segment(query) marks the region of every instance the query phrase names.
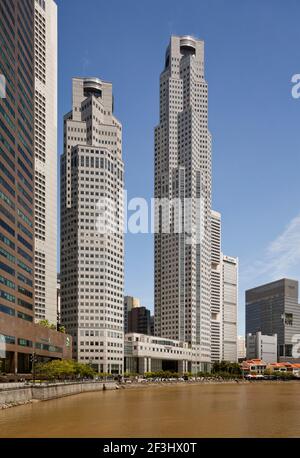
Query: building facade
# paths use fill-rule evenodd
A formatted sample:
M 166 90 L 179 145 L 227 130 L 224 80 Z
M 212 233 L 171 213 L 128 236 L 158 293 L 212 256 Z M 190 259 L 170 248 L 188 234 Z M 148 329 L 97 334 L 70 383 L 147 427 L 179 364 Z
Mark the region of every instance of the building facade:
M 211 245 L 212 249 L 211 254 L 211 326 L 211 358 L 212 362 L 218 362 L 222 360 L 222 351 L 223 329 L 222 321 L 223 319 L 223 306 L 222 283 L 223 278 L 222 269 L 222 261 L 223 259 L 221 251 L 221 214 L 212 210 L 211 219 L 211 233 L 212 241 Z
M 35 118 L 35 135 L 34 139 L 35 145 L 35 254 L 35 320 L 47 319 L 51 324 L 57 324 L 56 293 L 57 250 L 53 248 L 57 246 L 57 6 L 54 0 L 41 1 L 35 0 L 34 5 L 34 30 L 35 38 L 34 51 L 35 65 L 34 78 L 35 94 L 34 98 Z
M 35 174 L 36 137 L 34 129 L 39 127 L 35 120 L 36 100 L 35 86 L 37 50 L 36 44 L 41 39 L 36 36 L 36 3 L 32 0 L 6 0 L 0 2 L 0 38 L 1 42 L 0 71 L 5 80 L 5 97 L 0 100 L 0 310 L 0 372 L 8 372 L 12 373 L 29 372 L 31 368 L 31 356 L 34 352 L 39 359 L 67 357 L 69 353 L 65 345 L 70 342 L 70 337 L 34 324 L 35 312 L 35 238 L 36 216 L 35 197 L 36 187 L 34 182 Z
M 245 336 L 241 335 L 240 334 L 237 338 L 237 353 L 238 361 L 240 362 L 246 359 L 246 341 Z
M 237 362 L 237 322 L 238 300 L 238 259 L 236 258 L 223 255 L 222 266 L 223 277 L 222 282 L 223 299 L 222 312 L 223 316 L 222 319 L 223 333 L 222 342 L 222 360 L 233 362 Z
M 160 115 L 159 124 L 155 129 L 155 184 L 154 195 L 156 200 L 155 215 L 155 335 L 199 345 L 201 349 L 201 362 L 203 370 L 207 370 L 211 363 L 211 170 L 211 137 L 208 128 L 208 90 L 204 75 L 204 42 L 189 36 L 172 36 L 166 52 L 165 67 L 160 76 Z M 172 205 L 176 201 L 177 209 Z
M 292 339 L 300 333 L 300 306 L 298 302 L 298 282 L 294 280 L 284 278 L 246 291 L 246 334 L 260 332 L 264 335 L 270 335 L 277 334 L 278 354 L 278 361 L 293 361 L 293 346 L 296 342 Z M 300 355 L 295 355 L 297 360 Z
M 276 334 L 272 336 L 264 335 L 260 332 L 258 332 L 254 334 L 247 334 L 246 339 L 246 351 L 247 359 L 260 359 L 267 363 L 277 363 L 277 336 Z
M 64 150 L 61 161 L 61 321 L 73 338 L 73 355 L 78 361 L 91 363 L 99 372 L 122 373 L 123 369 L 124 269 L 123 216 L 123 172 L 122 149 L 122 126 L 113 113 L 113 103 L 112 84 L 96 78 L 74 78 L 72 109 L 64 118 Z
M 127 333 L 128 331 L 128 313 L 134 308 L 140 307 L 140 302 L 139 298 L 133 297 L 134 296 L 130 296 L 126 295 L 128 296 L 124 296 L 124 333 Z
M 128 312 L 128 333 L 138 333 L 142 334 L 151 335 L 151 319 L 150 310 L 143 306 L 136 308 L 134 308 Z
M 189 343 L 165 338 L 134 333 L 125 334 L 125 345 L 124 349 L 125 363 L 125 372 L 143 374 L 147 372 L 167 371 L 176 372 L 182 374 L 193 371 L 193 368 L 197 368 L 200 371 L 201 350 L 199 346 L 192 347 Z

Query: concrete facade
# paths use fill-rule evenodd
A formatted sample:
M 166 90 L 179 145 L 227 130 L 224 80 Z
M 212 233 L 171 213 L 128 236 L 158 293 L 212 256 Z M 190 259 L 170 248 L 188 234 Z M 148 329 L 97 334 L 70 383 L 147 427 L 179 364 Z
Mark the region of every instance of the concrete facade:
M 127 372 L 143 374 L 147 372 L 154 372 L 164 370 L 181 373 L 190 372 L 196 373 L 204 369 L 201 363 L 201 350 L 199 345 L 190 345 L 189 343 L 166 338 L 133 333 L 125 334 L 125 345 L 124 349 L 125 363 L 125 371 Z
M 247 334 L 246 339 L 246 355 L 247 359 L 260 359 L 267 363 L 273 363 L 277 362 L 277 336 L 276 334 L 272 336 L 264 335 L 260 332 L 255 333 L 257 334 Z
M 211 219 L 212 252 L 211 261 L 211 358 L 212 362 L 218 362 L 222 360 L 223 325 L 223 304 L 222 283 L 223 279 L 222 266 L 223 257 L 221 251 L 221 214 L 212 210 Z
M 35 64 L 34 80 L 35 90 L 35 229 L 35 321 L 45 319 L 56 325 L 57 321 L 56 296 L 57 250 L 52 248 L 57 246 L 57 34 L 57 6 L 54 0 L 49 0 L 42 2 L 35 0 L 34 5 L 34 26 L 35 42 L 34 46 Z
M 155 224 L 155 335 L 199 345 L 201 349 L 200 361 L 204 368 L 211 363 L 211 176 L 211 137 L 208 127 L 208 90 L 204 75 L 204 42 L 189 36 L 172 36 L 166 52 L 165 67 L 160 76 L 160 115 L 159 124 L 155 129 L 155 186 L 154 195 L 156 199 Z M 185 219 L 178 218 L 170 206 L 174 200 L 180 201 L 180 208 L 185 211 Z M 159 200 L 167 203 L 167 208 L 157 204 Z
M 246 341 L 245 336 L 243 336 L 239 335 L 237 338 L 237 351 L 238 361 L 241 361 L 245 359 L 246 357 Z
M 222 319 L 223 333 L 222 341 L 223 345 L 222 352 L 222 360 L 233 362 L 237 362 L 237 321 L 238 299 L 238 259 L 236 258 L 223 255 L 222 266 L 223 277 L 222 282 L 223 299 L 222 311 L 223 315 Z
M 90 363 L 100 372 L 123 373 L 124 277 L 123 195 L 122 126 L 113 113 L 113 101 L 112 84 L 96 78 L 73 78 L 72 109 L 64 118 L 64 151 L 61 160 L 61 321 L 73 338 L 73 357 L 81 362 Z
M 109 381 L 111 382 L 94 382 L 54 384 L 47 386 L 26 386 L 16 389 L 4 390 L 0 390 L 0 410 L 2 406 L 8 407 L 11 405 L 20 405 L 29 402 L 33 400 L 44 401 L 82 393 L 84 392 L 101 391 L 104 389 L 104 384 L 106 390 L 111 390 L 116 389 L 118 383 Z

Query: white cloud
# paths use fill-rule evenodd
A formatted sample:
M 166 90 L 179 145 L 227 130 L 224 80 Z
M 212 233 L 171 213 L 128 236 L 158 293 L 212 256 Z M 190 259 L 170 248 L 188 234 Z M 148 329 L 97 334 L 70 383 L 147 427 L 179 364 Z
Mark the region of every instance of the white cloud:
M 293 218 L 278 237 L 274 240 L 270 242 L 262 256 L 249 267 L 242 271 L 241 272 L 241 280 L 249 285 L 249 283 L 255 283 L 251 286 L 256 286 L 255 281 L 258 280 L 258 285 L 265 282 L 287 277 L 295 276 L 300 270 L 300 214 L 297 217 Z
M 251 288 L 258 286 L 265 283 L 286 277 L 300 280 L 300 214 L 289 222 L 281 234 L 268 244 L 266 248 L 263 252 L 254 262 L 248 261 L 240 264 L 239 287 L 239 332 L 244 333 L 244 300 L 245 290 Z

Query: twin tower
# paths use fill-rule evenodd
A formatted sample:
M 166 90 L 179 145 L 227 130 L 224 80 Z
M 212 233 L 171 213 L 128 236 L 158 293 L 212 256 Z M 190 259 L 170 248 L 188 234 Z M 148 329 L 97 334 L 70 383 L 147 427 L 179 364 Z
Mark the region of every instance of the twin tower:
M 159 201 L 179 202 L 179 212 L 171 204 L 167 211 L 171 230 L 165 230 L 165 210 L 159 205 L 156 214 L 156 232 L 154 236 L 155 264 L 155 321 L 154 332 L 157 336 L 189 343 L 197 355 L 190 369 L 194 372 L 208 370 L 213 358 L 222 358 L 212 347 L 218 344 L 220 355 L 223 329 L 222 268 L 218 267 L 212 258 L 211 161 L 211 137 L 208 127 L 208 90 L 204 75 L 204 42 L 189 36 L 172 36 L 166 52 L 164 68 L 160 76 L 160 106 L 159 123 L 155 130 L 155 162 L 154 197 Z M 123 216 L 122 200 L 118 199 L 124 187 L 122 152 L 122 126 L 113 113 L 112 85 L 96 78 L 73 78 L 73 108 L 64 118 L 64 151 L 61 162 L 61 312 L 62 322 L 73 337 L 74 357 L 80 361 L 96 365 L 99 372 L 123 373 L 124 335 L 123 331 L 124 309 L 124 239 L 122 230 L 110 230 L 109 224 L 116 214 Z M 214 304 L 219 300 L 219 308 L 212 309 L 212 269 L 220 273 L 217 293 L 214 280 Z M 100 231 L 96 223 L 102 210 L 107 231 Z

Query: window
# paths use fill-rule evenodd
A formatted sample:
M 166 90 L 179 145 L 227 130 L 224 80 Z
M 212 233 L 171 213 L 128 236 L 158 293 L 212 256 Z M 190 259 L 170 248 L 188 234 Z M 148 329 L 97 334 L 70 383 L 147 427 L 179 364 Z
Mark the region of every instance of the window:
M 19 338 L 18 341 L 18 345 L 22 346 L 31 347 L 32 347 L 32 341 L 25 339 Z
M 3 342 L 7 344 L 15 344 L 15 337 L 6 335 L 0 334 L 0 342 Z

